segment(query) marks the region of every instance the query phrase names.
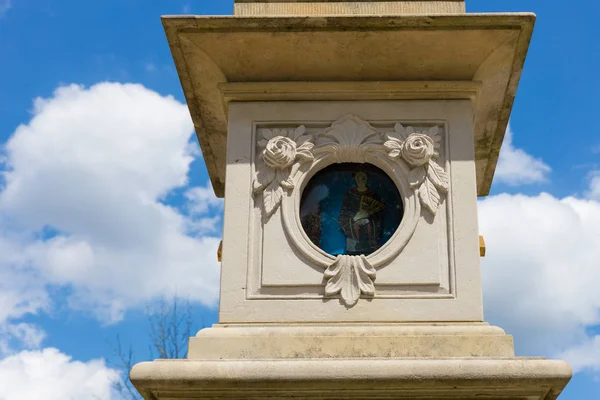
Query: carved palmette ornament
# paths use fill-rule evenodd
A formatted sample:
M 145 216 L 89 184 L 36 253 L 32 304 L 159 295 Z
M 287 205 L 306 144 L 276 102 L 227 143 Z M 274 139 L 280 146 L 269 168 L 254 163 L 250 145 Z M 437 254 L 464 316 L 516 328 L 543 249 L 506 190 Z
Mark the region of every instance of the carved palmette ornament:
M 384 159 L 392 163 L 403 163 L 408 173 L 406 177 L 413 196 L 418 196 L 418 202 L 434 217 L 440 205 L 442 195 L 448 193 L 449 178 L 443 167 L 438 164 L 441 136 L 437 125 L 422 132 L 396 123 L 393 132 L 379 132 L 367 122 L 354 115 L 347 115 L 334 122 L 330 127 L 316 134 L 307 134 L 304 125 L 293 128 L 279 128 L 259 129 L 258 134 L 256 169 L 253 185 L 254 195 L 262 195 L 262 208 L 266 219 L 270 218 L 281 204 L 285 193 L 296 188 L 297 177 L 307 173 L 307 168 L 299 169 L 303 165 L 309 165 L 308 169 L 325 164 L 349 162 L 369 163 Z M 323 275 L 327 280 L 325 291 L 326 296 L 340 295 L 342 302 L 349 307 L 355 305 L 361 295 L 375 296 L 376 265 L 371 265 L 370 256 L 330 255 Z
M 362 294 L 370 296 L 375 296 L 374 282 L 376 275 L 376 271 L 370 264 L 364 255 L 355 256 L 347 255 L 338 255 L 333 263 L 325 270 L 324 275 L 327 280 L 325 291 L 327 296 L 331 296 L 340 293 L 342 301 L 348 306 L 354 306 Z

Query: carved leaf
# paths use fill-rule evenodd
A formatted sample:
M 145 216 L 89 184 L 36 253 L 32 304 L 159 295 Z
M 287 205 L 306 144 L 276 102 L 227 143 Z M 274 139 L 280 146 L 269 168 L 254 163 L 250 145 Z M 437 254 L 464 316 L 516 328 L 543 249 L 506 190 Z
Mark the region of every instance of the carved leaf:
M 310 142 L 306 142 L 302 144 L 298 146 L 297 145 L 297 150 L 303 150 L 310 151 L 314 148 L 314 144 Z
M 384 144 L 385 147 L 391 150 L 397 150 L 401 149 L 403 141 L 400 140 L 396 138 L 392 137 L 391 138 L 390 134 L 387 135 L 389 140 L 385 141 Z
M 397 158 L 399 157 L 401 153 L 400 150 L 391 150 L 388 154 L 389 157 L 392 158 Z
M 293 189 L 294 187 L 294 183 L 291 177 L 286 178 L 288 179 L 283 180 L 280 182 L 281 186 L 285 188 L 286 189 Z
M 306 144 L 308 143 L 313 144 L 309 142 L 311 140 L 312 136 L 310 135 L 303 135 L 299 137 L 296 140 L 297 147 L 301 147 Z
M 268 218 L 271 216 L 277 208 L 280 205 L 283 193 L 283 189 L 280 185 L 280 181 L 275 180 L 267 186 L 263 192 L 263 201 L 264 209 Z
M 261 130 L 262 135 L 264 139 L 268 141 L 269 140 L 278 135 L 274 131 L 274 130 L 265 128 Z
M 356 305 L 361 293 L 372 296 L 375 292 L 373 280 L 375 279 L 376 273 L 375 269 L 371 266 L 364 255 L 357 256 L 339 255 L 335 260 L 327 269 L 324 274 L 328 281 L 325 289 L 326 295 L 334 295 L 339 293 L 344 303 L 348 306 Z
M 396 123 L 394 127 L 394 132 L 395 130 L 396 135 L 392 135 L 395 137 L 403 141 L 408 137 L 408 134 L 405 127 L 401 124 L 400 123 Z
M 355 305 L 358 301 L 360 297 L 360 289 L 356 280 L 351 271 L 346 277 L 344 284 L 340 292 L 341 297 L 343 301 L 347 306 L 351 306 Z
M 260 165 L 256 175 L 256 178 L 253 183 L 253 189 L 255 193 L 260 193 L 268 185 L 274 180 L 275 176 L 275 172 L 270 168 L 263 163 Z
M 435 162 L 430 160 L 427 166 L 427 177 L 440 192 L 446 193 L 448 189 L 449 182 L 448 177 L 444 169 Z
M 375 290 L 373 281 L 376 277 L 376 273 L 375 269 L 371 266 L 364 255 L 359 256 L 361 257 L 354 257 L 357 262 L 358 266 L 355 270 L 358 275 L 358 279 L 359 287 L 362 293 L 370 296 L 374 296 Z
M 313 154 L 309 151 L 303 150 L 301 150 L 296 152 L 297 157 L 298 157 L 301 162 L 305 162 L 314 160 L 314 158 Z
M 341 146 L 337 143 L 324 143 L 315 148 L 314 153 L 319 154 L 331 154 L 335 156 L 335 155 L 339 154 L 341 150 Z
M 426 178 L 419 188 L 418 191 L 418 195 L 421 201 L 422 205 L 430 211 L 434 215 L 436 214 L 439 204 L 440 200 L 440 196 L 434 184 L 427 178 Z
M 305 142 L 297 147 L 296 150 L 296 154 L 298 158 L 299 158 L 301 162 L 311 161 L 314 160 L 314 155 L 313 157 L 312 151 L 314 144 L 309 142 Z
M 409 172 L 408 178 L 409 184 L 411 188 L 416 188 L 420 186 L 422 184 L 426 177 L 426 170 L 424 166 L 420 166 L 413 169 Z
M 383 134 L 376 132 L 374 132 L 366 136 L 361 145 L 362 146 L 376 146 L 374 145 L 380 146 L 384 143 Z
M 303 136 L 306 130 L 305 125 L 301 125 L 294 129 L 295 130 L 290 129 L 290 132 L 289 137 L 295 141 L 296 141 L 299 145 L 303 143 L 299 143 L 300 140 Z M 310 135 L 304 135 L 307 137 L 310 139 Z
M 326 295 L 334 295 L 340 293 L 340 292 L 344 286 L 344 279 L 346 274 L 343 271 L 347 264 L 344 260 L 344 255 L 338 255 L 333 263 L 328 267 L 324 273 L 324 277 L 328 279 L 325 290 Z
M 391 134 L 387 134 L 389 140 L 385 141 L 383 145 L 389 151 L 388 153 L 388 157 L 392 158 L 396 158 L 400 157 L 401 153 L 401 150 L 403 141 L 395 137 L 391 136 Z
M 284 137 L 289 137 L 289 131 L 291 130 L 284 128 L 272 128 L 272 131 L 273 137 L 281 136 Z
M 276 174 L 275 181 L 280 183 L 280 185 L 286 187 L 286 185 L 290 185 L 291 184 L 292 189 L 293 187 L 293 182 L 291 178 L 290 169 L 288 168 L 289 169 L 277 170 Z
M 436 150 L 440 148 L 440 143 L 442 138 L 440 134 L 439 133 L 439 127 L 437 126 L 433 126 L 435 127 L 430 128 L 428 132 L 428 134 L 432 139 L 434 143 L 434 147 Z
M 385 134 L 388 140 L 383 143 L 384 147 L 388 150 L 388 157 L 394 159 L 401 157 L 401 151 L 403 144 L 406 139 L 405 128 L 401 124 L 397 123 L 395 126 L 395 132 L 389 132 Z
M 300 163 L 296 163 L 292 165 L 290 174 L 289 175 L 290 179 L 293 179 L 298 171 L 300 167 Z

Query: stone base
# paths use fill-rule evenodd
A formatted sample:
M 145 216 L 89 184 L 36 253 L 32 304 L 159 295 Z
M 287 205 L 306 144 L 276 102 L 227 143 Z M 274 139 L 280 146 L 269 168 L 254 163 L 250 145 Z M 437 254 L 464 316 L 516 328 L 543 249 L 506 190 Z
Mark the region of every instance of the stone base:
M 486 323 L 465 323 L 463 324 L 401 324 L 373 325 L 369 324 L 313 325 L 273 325 L 269 326 L 251 325 L 216 325 L 212 328 L 201 330 L 195 337 L 190 338 L 188 355 L 189 359 L 212 361 L 225 359 L 240 360 L 283 359 L 398 358 L 414 357 L 425 358 L 474 357 L 515 357 L 512 336 L 506 335 L 501 328 L 493 327 Z
M 161 360 L 136 364 L 131 373 L 131 380 L 146 400 L 187 399 L 270 399 L 293 398 L 297 400 L 332 399 L 384 399 L 463 400 L 467 399 L 504 400 L 555 400 L 571 378 L 571 369 L 565 362 L 534 359 L 515 358 L 486 360 L 475 359 L 417 360 L 413 359 L 317 360 L 206 361 L 184 360 Z
M 514 358 L 512 339 L 499 328 L 483 324 L 465 324 L 430 325 L 418 324 L 312 326 L 219 326 L 200 331 L 196 337 L 190 339 L 189 360 L 159 360 L 137 364 L 131 372 L 130 379 L 146 400 L 175 399 L 267 399 L 283 398 L 308 399 L 360 399 L 369 398 L 392 399 L 478 399 L 545 400 L 556 399 L 572 376 L 568 363 L 540 358 Z

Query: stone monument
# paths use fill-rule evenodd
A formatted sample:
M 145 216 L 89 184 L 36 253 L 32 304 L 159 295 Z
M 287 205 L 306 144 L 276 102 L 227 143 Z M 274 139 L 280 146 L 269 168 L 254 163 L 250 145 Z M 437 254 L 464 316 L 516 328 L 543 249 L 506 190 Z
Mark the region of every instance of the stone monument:
M 260 399 L 264 398 L 329 399 L 556 399 L 571 377 L 571 369 L 564 361 L 515 357 L 512 337 L 483 321 L 476 197 L 488 194 L 535 20 L 534 14 L 467 14 L 463 0 L 399 1 L 236 0 L 234 17 L 164 16 L 163 23 L 215 193 L 225 199 L 219 322 L 190 339 L 187 360 L 156 360 L 135 365 L 130 378 L 145 399 Z

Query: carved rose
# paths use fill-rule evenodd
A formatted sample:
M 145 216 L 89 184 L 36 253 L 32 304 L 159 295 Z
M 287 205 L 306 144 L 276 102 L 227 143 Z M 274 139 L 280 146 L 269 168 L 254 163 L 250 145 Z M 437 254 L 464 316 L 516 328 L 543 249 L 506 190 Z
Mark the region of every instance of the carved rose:
M 411 133 L 404 143 L 401 150 L 402 157 L 410 164 L 414 166 L 420 166 L 425 164 L 435 155 L 434 143 L 431 137 L 426 134 L 420 133 Z
M 293 178 L 298 169 L 300 164 L 314 161 L 312 150 L 314 145 L 311 141 L 313 136 L 305 134 L 305 126 L 300 126 L 296 128 L 283 128 L 261 129 L 262 137 L 257 143 L 260 151 L 262 161 L 257 161 L 257 169 L 253 186 L 254 193 L 262 193 L 264 209 L 267 217 L 271 216 L 280 205 L 285 190 L 294 189 L 294 183 Z
M 398 123 L 394 126 L 394 132 L 387 133 L 388 140 L 384 143 L 389 158 L 394 159 L 403 158 L 411 168 L 408 178 L 410 187 L 417 193 L 423 206 L 435 215 L 441 200 L 441 193 L 447 193 L 449 181 L 448 176 L 445 171 L 436 161 L 439 157 L 441 137 L 437 126 L 429 128 L 427 132 L 417 132 L 411 127 L 405 127 Z
M 280 136 L 276 136 L 268 141 L 266 147 L 263 151 L 263 161 L 270 167 L 276 169 L 283 169 L 289 167 L 294 163 L 296 156 L 296 144 L 291 138 Z

